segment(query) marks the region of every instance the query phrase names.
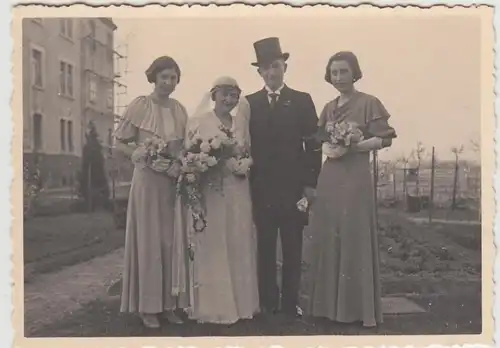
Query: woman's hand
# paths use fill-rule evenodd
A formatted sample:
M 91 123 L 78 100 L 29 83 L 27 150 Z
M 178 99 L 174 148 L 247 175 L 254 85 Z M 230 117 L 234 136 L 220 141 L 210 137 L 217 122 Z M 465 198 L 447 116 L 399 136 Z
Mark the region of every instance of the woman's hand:
M 306 198 L 309 203 L 310 204 L 311 204 L 315 201 L 317 194 L 316 189 L 311 187 L 306 187 L 303 194 Z
M 151 168 L 152 169 L 157 172 L 166 173 L 172 164 L 170 160 L 160 158 L 153 161 L 150 166 Z
M 131 154 L 131 156 L 130 157 L 132 162 L 135 163 L 142 162 L 145 158 L 147 153 L 145 148 L 138 146 L 140 147 L 136 147 Z M 130 145 L 125 145 L 125 144 L 122 146 L 126 146 L 128 147 L 130 146 L 130 150 L 132 150 L 132 148 Z
M 323 143 L 322 148 L 322 150 L 323 154 L 329 158 L 333 158 L 334 159 L 339 158 L 343 156 L 349 152 L 349 149 L 344 147 L 332 145 L 328 143 Z
M 167 171 L 166 170 L 167 175 L 173 178 L 177 178 L 180 176 L 181 172 L 181 163 L 178 162 L 180 161 L 172 161 L 170 165 Z
M 362 141 L 358 143 L 353 146 L 353 150 L 357 152 L 367 152 L 375 150 L 378 150 L 383 148 L 383 138 L 373 137 Z

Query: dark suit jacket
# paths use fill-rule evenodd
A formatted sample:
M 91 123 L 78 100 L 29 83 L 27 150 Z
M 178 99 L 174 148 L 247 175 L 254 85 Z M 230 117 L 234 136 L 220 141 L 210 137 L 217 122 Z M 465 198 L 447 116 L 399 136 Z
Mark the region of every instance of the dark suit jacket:
M 254 208 L 257 212 L 268 207 L 278 207 L 285 210 L 288 214 L 301 214 L 296 208 L 297 201 L 301 198 L 305 187 L 315 187 L 321 164 L 322 153 L 319 144 L 308 139 L 316 132 L 318 119 L 315 107 L 310 95 L 285 86 L 281 91 L 279 99 L 275 108 L 271 109 L 269 103 L 267 90 L 263 89 L 246 97 L 249 102 L 251 110 L 250 125 L 251 150 L 254 164 L 251 170 L 250 179 Z M 307 220 L 302 216 L 302 221 L 307 224 Z

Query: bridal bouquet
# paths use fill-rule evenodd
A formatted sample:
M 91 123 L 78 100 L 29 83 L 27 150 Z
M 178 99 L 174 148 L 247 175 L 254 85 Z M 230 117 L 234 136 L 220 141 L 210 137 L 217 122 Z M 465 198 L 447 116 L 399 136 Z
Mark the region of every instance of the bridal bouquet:
M 234 155 L 236 142 L 230 130 L 221 126 L 222 135 L 218 135 L 208 138 L 203 138 L 199 133 L 191 135 L 188 143 L 187 150 L 181 160 L 181 174 L 178 179 L 177 188 L 177 192 L 185 198 L 193 218 L 193 226 L 196 232 L 202 232 L 206 227 L 205 210 L 203 206 L 202 184 L 207 180 L 211 186 L 210 178 L 220 172 L 220 166 Z

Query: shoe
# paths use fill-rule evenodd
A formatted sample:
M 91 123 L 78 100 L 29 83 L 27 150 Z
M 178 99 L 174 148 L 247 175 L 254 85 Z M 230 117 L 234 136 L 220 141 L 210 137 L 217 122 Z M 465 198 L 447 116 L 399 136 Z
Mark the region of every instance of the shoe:
M 154 314 L 145 314 L 143 313 L 139 315 L 145 327 L 152 329 L 156 329 L 160 328 L 160 324 L 158 319 L 156 315 Z
M 167 320 L 170 323 L 180 325 L 178 324 L 183 324 L 184 322 L 173 310 L 170 310 L 163 312 L 163 318 Z

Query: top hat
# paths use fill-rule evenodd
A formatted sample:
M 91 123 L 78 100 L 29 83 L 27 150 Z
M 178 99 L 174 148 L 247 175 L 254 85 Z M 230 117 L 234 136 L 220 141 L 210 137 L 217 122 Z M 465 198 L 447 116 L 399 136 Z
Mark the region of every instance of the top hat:
M 271 63 L 275 60 L 281 58 L 286 61 L 289 57 L 289 53 L 282 53 L 280 45 L 279 38 L 275 37 L 270 37 L 258 41 L 254 43 L 254 47 L 256 54 L 257 62 L 251 63 L 254 66 L 260 66 Z

